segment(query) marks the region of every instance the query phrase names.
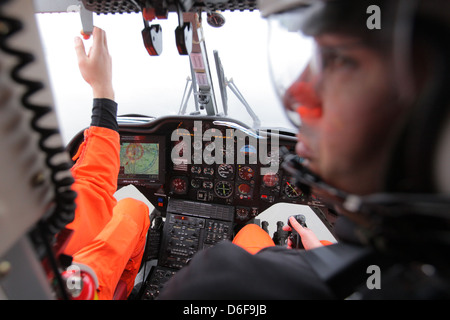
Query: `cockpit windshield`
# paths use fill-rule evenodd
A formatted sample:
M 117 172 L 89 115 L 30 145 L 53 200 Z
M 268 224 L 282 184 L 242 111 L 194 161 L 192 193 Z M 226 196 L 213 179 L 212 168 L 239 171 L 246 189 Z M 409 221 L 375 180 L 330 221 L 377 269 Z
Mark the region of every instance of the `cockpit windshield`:
M 94 24 L 104 29 L 107 33 L 109 50 L 113 60 L 113 82 L 120 115 L 136 114 L 153 117 L 183 113 L 187 115 L 196 111 L 193 92 L 189 90 L 192 83 L 192 77 L 189 56 L 179 54 L 177 50 L 174 31 L 178 24 L 178 19 L 175 13 L 169 14 L 168 19 L 155 20 L 163 30 L 163 48 L 160 56 L 150 56 L 144 47 L 141 32 L 144 26 L 141 14 L 132 14 L 94 15 Z M 206 13 L 202 14 L 202 26 L 218 113 L 236 119 L 252 127 L 275 127 L 293 129 L 281 109 L 270 80 L 267 55 L 267 22 L 261 18 L 258 11 L 224 12 L 225 24 L 219 28 L 210 26 L 206 21 Z M 73 37 L 79 36 L 82 28 L 79 13 L 67 13 L 36 14 L 41 35 L 57 112 L 64 141 L 68 141 L 78 132 L 89 125 L 90 111 L 85 105 L 91 103 L 91 91 L 79 75 L 73 41 Z M 224 110 L 214 50 L 221 62 L 226 86 L 226 110 Z M 90 46 L 91 40 L 86 40 L 85 45 L 87 51 Z M 200 114 L 206 114 L 206 110 L 200 110 Z

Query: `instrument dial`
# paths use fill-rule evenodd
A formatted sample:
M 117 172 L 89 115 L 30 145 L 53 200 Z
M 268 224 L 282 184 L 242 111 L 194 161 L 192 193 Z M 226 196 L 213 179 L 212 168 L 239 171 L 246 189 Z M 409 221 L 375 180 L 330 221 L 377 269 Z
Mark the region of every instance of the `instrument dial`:
M 299 188 L 287 181 L 285 186 L 284 188 L 284 192 L 288 198 L 297 198 L 301 196 L 302 195 L 302 191 Z
M 214 168 L 210 167 L 206 167 L 203 169 L 203 173 L 206 175 L 213 176 L 214 174 Z
M 247 166 L 242 166 L 244 167 L 239 168 L 239 173 L 238 171 L 239 177 L 243 180 L 244 180 L 248 181 L 252 179 L 254 175 L 254 171 L 251 167 Z
M 214 184 L 213 183 L 212 181 L 203 181 L 202 186 L 205 189 L 212 189 Z
M 218 167 L 217 171 L 219 176 L 226 179 L 231 177 L 233 175 L 234 171 L 234 169 L 232 165 L 228 164 L 222 164 Z
M 230 182 L 226 181 L 220 181 L 218 182 L 217 182 L 214 188 L 215 194 L 220 198 L 228 198 L 232 195 L 233 191 L 233 186 Z
M 201 174 L 202 170 L 202 168 L 200 166 L 194 165 L 191 168 L 191 173 L 196 174 Z
M 201 184 L 201 181 L 197 179 L 192 179 L 191 182 L 191 187 L 196 188 L 200 188 Z
M 263 176 L 263 184 L 267 187 L 274 187 L 278 185 L 279 181 L 279 175 L 276 173 L 268 173 Z
M 245 183 L 243 183 L 239 185 L 238 188 L 239 193 L 243 195 L 248 195 L 250 193 L 251 189 L 251 187 L 247 184 Z
M 249 219 L 249 209 L 244 207 L 240 207 L 236 208 L 236 218 L 239 220 L 244 220 Z
M 175 177 L 177 178 L 173 178 L 171 182 L 171 191 L 177 194 L 186 194 L 187 190 L 187 179 L 183 177 Z
M 218 28 L 218 27 L 222 27 L 225 23 L 225 19 L 223 15 L 218 12 L 211 12 L 207 14 L 207 21 L 210 26 Z

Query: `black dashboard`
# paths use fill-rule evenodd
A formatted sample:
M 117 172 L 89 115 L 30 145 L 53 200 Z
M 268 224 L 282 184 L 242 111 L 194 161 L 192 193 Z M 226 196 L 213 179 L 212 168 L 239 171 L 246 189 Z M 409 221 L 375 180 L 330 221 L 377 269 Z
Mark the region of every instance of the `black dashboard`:
M 281 167 L 282 160 L 279 154 L 279 148 L 283 146 L 293 151 L 295 147 L 296 139 L 292 134 L 284 134 L 274 130 L 261 130 L 255 132 L 243 124 L 228 118 L 208 117 L 177 116 L 157 119 L 147 124 L 120 126 L 121 146 L 121 164 L 118 182 L 119 187 L 131 184 L 137 187 L 152 204 L 161 212 L 165 212 L 170 199 L 180 199 L 203 203 L 227 205 L 233 207 L 235 222 L 239 224 L 247 222 L 275 203 L 284 202 L 316 206 L 322 204 L 313 196 L 307 196 L 295 186 L 291 178 Z
M 157 260 L 146 278 L 136 299 L 155 299 L 166 281 L 175 273 L 186 265 L 197 251 L 213 246 L 224 239 L 231 240 L 239 229 L 275 203 L 284 202 L 310 206 L 331 231 L 329 212 L 319 199 L 312 195 L 307 195 L 297 187 L 289 174 L 283 170 L 279 151 L 282 146 L 294 153 L 296 141 L 295 134 L 273 130 L 253 130 L 241 122 L 227 118 L 206 116 L 166 116 L 151 121 L 119 122 L 120 146 L 120 168 L 118 178 L 118 189 L 132 184 L 153 204 L 152 223 L 147 236 L 147 243 L 143 261 Z M 74 154 L 84 138 L 81 131 L 69 145 L 69 152 Z

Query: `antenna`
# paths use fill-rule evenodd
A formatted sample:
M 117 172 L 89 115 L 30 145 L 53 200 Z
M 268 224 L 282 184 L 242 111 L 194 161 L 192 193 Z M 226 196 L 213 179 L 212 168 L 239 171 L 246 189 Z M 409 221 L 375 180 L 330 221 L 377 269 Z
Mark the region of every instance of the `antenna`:
M 220 91 L 221 94 L 224 113 L 226 115 L 228 115 L 228 101 L 226 89 L 226 81 L 222 64 L 218 54 L 218 50 L 214 50 L 213 52 L 215 61 L 218 78 Z
M 224 112 L 226 116 L 228 112 L 228 103 L 227 92 L 226 88 L 229 87 L 230 89 L 241 102 L 242 103 L 253 120 L 253 128 L 257 129 L 260 127 L 261 123 L 258 117 L 247 102 L 242 94 L 234 83 L 233 79 L 227 80 L 225 76 L 223 67 L 217 50 L 213 50 L 215 60 L 218 77 Z

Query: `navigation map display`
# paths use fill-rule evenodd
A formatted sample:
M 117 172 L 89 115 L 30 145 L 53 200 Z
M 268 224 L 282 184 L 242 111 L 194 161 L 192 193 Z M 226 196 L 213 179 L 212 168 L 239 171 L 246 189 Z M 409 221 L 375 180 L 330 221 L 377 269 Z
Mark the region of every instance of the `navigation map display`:
M 142 180 L 160 182 L 161 163 L 160 158 L 163 150 L 160 141 L 151 137 L 143 136 L 135 136 L 133 137 L 123 137 L 121 142 L 120 157 L 120 164 L 119 179 L 124 180 Z
M 123 143 L 120 154 L 120 161 L 124 169 L 124 174 L 136 174 L 157 175 L 159 171 L 158 154 L 159 156 L 159 144 L 153 143 Z

